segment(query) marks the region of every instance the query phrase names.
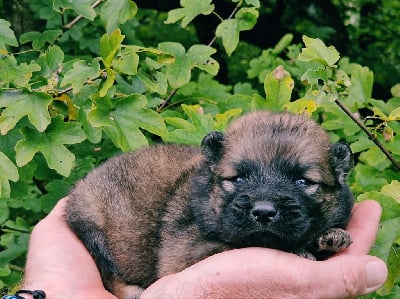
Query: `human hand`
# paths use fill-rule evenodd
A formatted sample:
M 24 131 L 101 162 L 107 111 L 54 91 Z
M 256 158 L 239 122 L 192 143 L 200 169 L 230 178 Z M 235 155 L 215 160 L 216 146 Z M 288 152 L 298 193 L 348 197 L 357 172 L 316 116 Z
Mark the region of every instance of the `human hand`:
M 21 289 L 36 290 L 38 289 L 46 291 L 46 299 L 63 298 L 83 298 L 88 299 L 92 298 L 113 299 L 117 298 L 104 289 L 98 269 L 91 256 L 84 246 L 72 231 L 68 227 L 63 218 L 65 199 L 61 199 L 48 216 L 38 223 L 34 229 L 31 235 L 26 265 L 25 277 Z
M 286 252 L 263 248 L 247 248 L 229 251 L 214 255 L 190 267 L 179 273 L 162 278 L 145 290 L 140 298 L 211 298 L 215 299 L 226 298 L 316 298 L 351 298 L 373 292 L 383 284 L 387 276 L 387 267 L 380 259 L 366 255 L 374 242 L 378 227 L 381 211 L 380 205 L 373 201 L 365 201 L 355 206 L 347 231 L 352 235 L 353 243 L 344 251 L 325 261 L 311 261 Z
M 142 298 L 277 298 L 348 298 L 374 291 L 383 283 L 387 274 L 385 265 L 379 259 L 366 255 L 375 238 L 381 210 L 378 204 L 372 201 L 365 201 L 355 207 L 348 229 L 354 241 L 346 251 L 333 257 L 327 261 L 319 262 L 310 261 L 291 254 L 276 250 L 261 248 L 248 248 L 229 251 L 212 256 L 179 273 L 162 278 L 152 285 L 142 294 Z M 35 227 L 31 237 L 24 283 L 22 287 L 26 289 L 41 289 L 46 291 L 48 298 L 116 298 L 105 290 L 96 266 L 90 255 L 82 244 L 70 230 L 62 219 L 65 200 L 61 200 L 51 213 Z

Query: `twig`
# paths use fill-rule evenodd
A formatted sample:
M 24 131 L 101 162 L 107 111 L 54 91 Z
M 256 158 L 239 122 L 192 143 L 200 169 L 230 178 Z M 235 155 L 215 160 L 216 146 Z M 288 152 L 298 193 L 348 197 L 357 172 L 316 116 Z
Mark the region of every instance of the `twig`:
M 70 22 L 62 27 L 66 28 L 64 29 L 69 29 L 75 25 L 79 20 L 83 18 L 83 17 L 84 16 L 80 15 L 78 16 Z M 102 1 L 103 3 L 103 0 L 96 0 L 92 5 L 91 3 L 91 7 L 94 8 L 98 6 Z
M 158 114 L 159 113 L 163 110 L 170 100 L 176 93 L 178 90 L 179 89 L 175 89 L 170 92 L 170 93 L 167 97 L 157 109 Z
M 19 272 L 24 273 L 24 268 L 11 264 L 8 264 L 9 268 L 12 270 Z
M 373 135 L 365 125 L 364 123 L 355 117 L 349 109 L 345 106 L 337 99 L 335 99 L 335 103 L 356 123 L 367 135 L 378 147 L 386 156 L 399 171 L 400 169 L 400 162 L 396 161 L 392 154 L 383 146 L 376 136 Z

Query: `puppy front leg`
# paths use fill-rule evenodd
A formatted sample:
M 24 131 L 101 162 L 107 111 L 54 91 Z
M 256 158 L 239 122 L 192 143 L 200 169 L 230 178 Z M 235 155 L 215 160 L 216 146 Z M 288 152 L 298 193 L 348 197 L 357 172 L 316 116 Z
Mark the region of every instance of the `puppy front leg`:
M 310 260 L 315 260 L 313 261 L 317 260 L 315 256 L 310 252 L 305 249 L 300 249 L 294 252 L 294 253 L 299 256 Z
M 318 237 L 317 242 L 317 250 L 320 251 L 336 252 L 340 252 L 347 248 L 352 242 L 351 236 L 344 229 L 338 228 L 330 228 L 324 232 Z

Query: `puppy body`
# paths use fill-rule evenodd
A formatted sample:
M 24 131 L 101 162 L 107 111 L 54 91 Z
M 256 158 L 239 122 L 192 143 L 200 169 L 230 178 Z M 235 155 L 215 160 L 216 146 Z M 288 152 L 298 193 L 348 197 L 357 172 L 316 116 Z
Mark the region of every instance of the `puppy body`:
M 351 153 L 347 145 L 330 143 L 327 134 L 314 122 L 303 116 L 285 113 L 255 112 L 246 115 L 233 122 L 225 135 L 214 131 L 205 137 L 200 148 L 172 145 L 161 145 L 147 148 L 137 152 L 125 154 L 109 160 L 78 183 L 69 196 L 66 213 L 66 220 L 91 253 L 97 263 L 106 287 L 120 298 L 137 298 L 143 289 L 160 277 L 177 272 L 210 255 L 233 248 L 252 246 L 270 247 L 298 253 L 308 257 L 319 254 L 319 250 L 340 251 L 352 242 L 343 229 L 347 223 L 353 203 L 353 198 L 344 180 L 352 165 Z

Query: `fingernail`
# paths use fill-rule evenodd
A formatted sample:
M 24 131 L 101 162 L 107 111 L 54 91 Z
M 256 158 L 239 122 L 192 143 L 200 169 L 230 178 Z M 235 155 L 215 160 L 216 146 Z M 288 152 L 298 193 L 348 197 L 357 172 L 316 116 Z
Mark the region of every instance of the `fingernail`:
M 387 268 L 384 262 L 380 260 L 372 260 L 368 262 L 367 262 L 365 268 L 366 266 L 367 282 L 367 287 L 369 292 L 377 289 L 383 285 L 387 277 L 388 273 Z

